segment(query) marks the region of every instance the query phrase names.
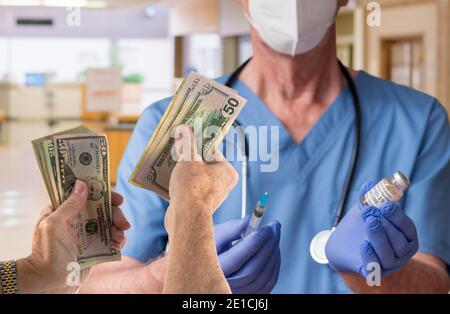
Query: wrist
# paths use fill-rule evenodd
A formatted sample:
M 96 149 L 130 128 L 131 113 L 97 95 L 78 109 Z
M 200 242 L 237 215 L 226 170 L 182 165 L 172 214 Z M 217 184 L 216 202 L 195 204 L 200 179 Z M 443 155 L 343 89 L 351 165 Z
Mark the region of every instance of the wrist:
M 202 202 L 175 202 L 170 205 L 169 210 L 171 210 L 171 215 L 172 224 L 182 224 L 184 225 L 194 223 L 200 219 L 212 218 L 211 212 L 209 207 L 206 203 Z
M 25 294 L 42 293 L 49 293 L 63 291 L 65 282 L 60 282 L 55 274 L 51 272 L 50 267 L 47 266 L 35 261 L 32 256 L 28 256 L 28 257 L 17 260 L 17 280 L 19 293 Z
M 205 212 L 209 214 L 211 211 L 211 207 L 210 202 L 204 199 L 200 198 L 196 198 L 189 196 L 184 197 L 172 198 L 170 204 L 174 213 L 174 215 L 181 216 L 187 216 L 191 217 L 192 214 L 203 213 Z
M 19 293 L 26 293 L 24 294 L 33 293 L 37 293 L 42 292 L 45 284 L 42 275 L 39 274 L 39 271 L 32 261 L 30 257 L 28 257 L 17 260 L 16 264 L 17 272 L 17 281 L 18 289 Z
M 169 237 L 170 242 L 173 238 L 175 233 L 189 235 L 192 231 L 206 226 L 210 221 L 212 225 L 212 216 L 209 207 L 203 203 L 199 202 L 187 203 L 186 202 L 180 203 L 176 202 L 172 203 L 172 201 L 168 209 L 167 230 Z

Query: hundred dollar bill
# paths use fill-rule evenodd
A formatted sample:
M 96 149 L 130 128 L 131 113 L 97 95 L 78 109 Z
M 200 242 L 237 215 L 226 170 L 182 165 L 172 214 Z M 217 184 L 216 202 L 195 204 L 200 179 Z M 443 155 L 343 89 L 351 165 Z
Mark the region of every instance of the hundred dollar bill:
M 77 179 L 82 180 L 88 184 L 89 190 L 87 205 L 82 211 L 73 227 L 78 231 L 78 262 L 83 269 L 105 262 L 120 260 L 120 252 L 112 248 L 111 230 L 112 226 L 112 213 L 109 171 L 109 165 L 108 144 L 105 136 L 97 134 L 88 128 L 81 126 L 32 141 L 33 148 L 47 189 L 54 208 L 56 208 L 68 198 Z
M 185 123 L 196 131 L 200 129 L 201 135 L 196 137 L 196 143 L 199 151 L 204 159 L 220 144 L 229 128 L 233 123 L 247 101 L 238 95 L 235 90 L 195 73 L 191 73 L 184 81 L 176 93 L 152 136 L 150 141 L 134 170 L 130 178 L 130 182 L 135 185 L 155 192 L 169 201 L 169 182 L 172 171 L 176 163 L 172 157 L 173 139 L 171 135 L 172 128 Z

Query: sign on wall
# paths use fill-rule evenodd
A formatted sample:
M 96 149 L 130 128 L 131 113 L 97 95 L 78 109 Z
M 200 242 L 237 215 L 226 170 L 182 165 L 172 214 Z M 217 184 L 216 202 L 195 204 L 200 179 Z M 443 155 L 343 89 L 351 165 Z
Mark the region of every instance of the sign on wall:
M 119 111 L 121 107 L 122 97 L 122 76 L 120 68 L 92 68 L 87 70 L 87 73 L 86 108 L 88 112 L 112 112 Z

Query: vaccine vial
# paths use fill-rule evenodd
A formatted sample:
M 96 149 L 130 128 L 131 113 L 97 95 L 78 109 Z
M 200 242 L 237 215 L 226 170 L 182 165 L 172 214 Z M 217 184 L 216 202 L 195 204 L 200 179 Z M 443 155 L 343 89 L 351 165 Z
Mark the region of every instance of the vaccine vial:
M 402 198 L 404 192 L 411 184 L 409 180 L 401 171 L 397 171 L 391 176 L 385 177 L 379 182 L 371 189 L 361 198 L 361 203 L 366 206 L 370 206 L 378 208 L 381 208 L 383 204 L 389 201 L 395 202 Z

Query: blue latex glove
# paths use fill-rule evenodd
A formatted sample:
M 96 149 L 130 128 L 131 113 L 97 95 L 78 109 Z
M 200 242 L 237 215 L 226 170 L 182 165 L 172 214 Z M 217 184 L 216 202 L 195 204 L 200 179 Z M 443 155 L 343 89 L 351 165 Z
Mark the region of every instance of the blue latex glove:
M 360 204 L 356 205 L 346 214 L 333 233 L 326 245 L 326 254 L 332 268 L 341 272 L 356 272 L 365 277 L 368 275 L 367 264 L 374 262 L 380 265 L 382 276 L 391 274 L 401 269 L 405 264 L 418 250 L 418 238 L 415 224 L 400 208 L 396 203 L 388 202 L 380 209 Z M 375 185 L 371 181 L 360 188 L 360 198 Z
M 232 246 L 232 242 L 241 239 L 241 234 L 247 226 L 249 221 L 249 216 L 240 220 L 233 220 L 215 226 L 215 237 L 217 250 L 220 264 L 227 280 L 233 293 L 255 294 L 260 293 L 269 294 L 277 282 L 280 268 L 281 258 L 279 246 L 281 225 L 277 220 L 269 224 L 260 228 Z

